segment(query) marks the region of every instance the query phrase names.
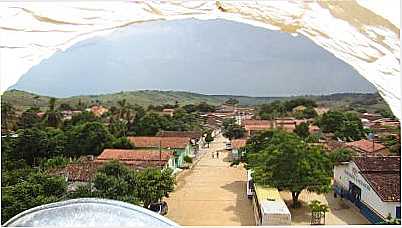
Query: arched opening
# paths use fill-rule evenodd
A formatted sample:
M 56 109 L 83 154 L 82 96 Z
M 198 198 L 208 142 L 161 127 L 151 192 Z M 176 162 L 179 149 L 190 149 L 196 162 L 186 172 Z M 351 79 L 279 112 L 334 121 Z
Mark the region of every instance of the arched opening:
M 32 152 L 25 157 L 35 166 L 39 163 L 34 154 L 39 151 L 47 159 L 49 148 L 59 151 L 64 149 L 48 142 L 63 142 L 63 133 L 57 130 L 53 131 L 53 127 L 59 128 L 58 122 L 53 121 L 57 118 L 55 107 L 66 109 L 66 115 L 72 117 L 73 127 L 67 124 L 61 131 L 70 131 L 66 135 L 71 151 L 76 152 L 80 155 L 85 154 L 92 154 L 85 158 L 88 164 L 94 164 L 94 160 L 101 162 L 117 156 L 106 147 L 112 147 L 119 150 L 128 147 L 134 150 L 139 148 L 146 144 L 143 135 L 152 136 L 153 141 L 151 146 L 158 159 L 153 164 L 159 167 L 163 157 L 174 157 L 174 160 L 162 160 L 168 165 L 180 164 L 179 170 L 191 167 L 190 163 L 197 158 L 195 153 L 189 145 L 189 140 L 186 139 L 186 146 L 178 148 L 163 139 L 168 133 L 159 130 L 186 129 L 192 127 L 191 123 L 197 123 L 197 119 L 186 119 L 182 111 L 177 119 L 174 108 L 189 103 L 200 103 L 198 109 L 209 109 L 210 107 L 200 102 L 205 100 L 223 103 L 222 110 L 227 108 L 244 114 L 251 105 L 260 108 L 259 104 L 271 102 L 270 98 L 261 98 L 261 96 L 282 96 L 286 94 L 296 95 L 329 93 L 340 92 L 352 92 L 357 89 L 361 92 L 373 92 L 373 87 L 369 84 L 364 85 L 359 77 L 360 73 L 375 86 L 391 105 L 394 112 L 399 115 L 400 105 L 400 95 L 391 90 L 400 91 L 400 87 L 394 83 L 386 83 L 388 78 L 393 82 L 399 81 L 398 70 L 395 66 L 395 62 L 399 62 L 399 57 L 395 57 L 395 53 L 399 48 L 399 44 L 394 42 L 397 35 L 393 33 L 398 29 L 381 19 L 376 18 L 372 21 L 367 21 L 359 16 L 356 20 L 350 20 L 337 10 L 331 11 L 333 7 L 344 10 L 346 5 L 320 5 L 324 9 L 329 10 L 331 15 L 338 20 L 342 19 L 349 22 L 352 26 L 348 25 L 346 30 L 360 28 L 357 33 L 358 39 L 339 38 L 337 33 L 326 34 L 322 24 L 319 30 L 315 25 L 305 23 L 299 16 L 291 17 L 294 21 L 287 23 L 281 19 L 269 17 L 284 10 L 279 7 L 277 12 L 272 12 L 272 8 L 253 7 L 253 5 L 232 3 L 217 3 L 203 3 L 195 5 L 189 4 L 168 4 L 170 8 L 156 8 L 151 4 L 141 3 L 141 9 L 153 15 L 158 15 L 157 19 L 181 19 L 191 17 L 206 19 L 215 18 L 224 18 L 260 26 L 266 28 L 275 28 L 294 35 L 299 33 L 305 36 L 292 37 L 286 34 L 276 32 L 267 36 L 271 42 L 264 43 L 265 40 L 258 39 L 256 33 L 263 34 L 268 31 L 259 29 L 255 30 L 248 27 L 239 28 L 237 23 L 218 20 L 219 23 L 226 23 L 225 28 L 231 27 L 235 31 L 242 31 L 241 34 L 247 33 L 247 37 L 242 37 L 234 33 L 227 31 L 223 33 L 219 27 L 215 28 L 215 33 L 222 33 L 209 41 L 196 40 L 203 34 L 207 33 L 209 37 L 214 35 L 214 30 L 206 30 L 200 33 L 193 33 L 195 40 L 186 43 L 185 37 L 178 32 L 171 38 L 163 40 L 154 40 L 152 33 L 146 38 L 152 45 L 149 49 L 140 44 L 140 39 L 134 42 L 129 39 L 130 35 L 127 31 L 131 29 L 130 25 L 138 23 L 138 18 L 134 20 L 130 18 L 106 28 L 100 28 L 96 31 L 87 32 L 88 37 L 82 33 L 76 36 L 85 41 L 77 43 L 76 40 L 52 47 L 47 47 L 37 52 L 41 55 L 33 61 L 28 60 L 24 67 L 29 66 L 30 71 L 17 83 L 15 88 L 41 91 L 53 96 L 54 93 L 60 93 L 56 96 L 64 97 L 83 93 L 94 94 L 102 92 L 111 93 L 123 90 L 154 89 L 171 90 L 183 90 L 209 94 L 226 94 L 246 95 L 250 97 L 238 96 L 206 96 L 186 93 L 149 91 L 133 93 L 119 92 L 113 100 L 109 95 L 101 96 L 96 95 L 59 99 L 63 101 L 63 105 L 55 106 L 55 100 L 44 97 L 28 94 L 22 94 L 33 101 L 27 105 L 46 107 L 46 113 L 37 112 L 35 116 L 44 122 L 38 121 L 38 124 L 45 124 L 46 128 L 39 133 L 34 131 L 20 131 L 8 138 L 29 138 L 28 143 L 41 142 L 33 145 L 39 147 L 36 151 L 25 145 L 24 141 L 17 139 L 17 148 Z M 248 152 L 236 147 L 240 144 L 247 142 L 243 139 L 229 143 L 219 132 L 219 127 L 214 131 L 205 133 L 204 137 L 206 154 L 198 160 L 201 164 L 193 178 L 187 179 L 178 188 L 178 193 L 168 201 L 170 206 L 170 218 L 190 219 L 180 224 L 197 225 L 192 218 L 198 218 L 198 222 L 211 222 L 209 225 L 216 225 L 212 222 L 223 221 L 230 225 L 235 224 L 252 225 L 254 220 L 251 207 L 245 196 L 244 188 L 247 182 L 242 179 L 245 175 L 239 178 L 238 168 L 244 173 L 242 167 L 238 167 L 239 161 L 231 163 L 230 167 L 226 167 L 229 152 L 220 150 L 225 148 L 233 151 L 237 149 L 237 156 Z M 123 198 L 131 194 L 139 194 L 126 186 L 134 187 L 132 178 L 137 176 L 126 170 L 119 170 L 126 179 L 112 179 L 118 184 L 114 187 L 123 187 L 111 195 L 125 196 L 120 199 L 136 203 L 139 198 Z M 74 106 L 80 107 L 86 104 L 91 106 L 88 112 L 93 112 L 96 118 L 101 118 L 102 122 L 91 125 L 83 124 L 73 119 L 74 114 L 69 104 L 70 100 Z M 368 222 L 364 217 L 358 215 L 352 210 L 345 210 L 343 214 L 334 216 L 330 211 L 325 219 L 329 223 L 339 224 L 343 223 L 352 224 L 362 224 Z M 334 195 L 340 194 L 342 196 L 352 197 L 355 204 L 368 216 L 374 217 L 375 221 L 385 220 L 379 216 L 375 217 L 370 208 L 363 205 L 361 201 L 364 197 L 364 193 L 354 194 L 352 187 L 352 192 L 345 192 L 341 189 L 335 189 Z M 300 191 L 288 192 L 284 195 L 279 195 L 278 190 L 266 189 L 262 193 L 264 201 L 275 201 L 284 197 L 289 202 L 293 200 L 293 205 L 297 206 L 297 198 L 301 193 Z M 144 196 L 141 200 L 145 207 L 152 205 L 158 213 L 163 214 L 167 212 L 166 204 L 158 201 L 167 193 L 158 191 L 159 199 L 148 199 L 147 196 L 154 195 L 155 191 L 151 192 L 145 190 Z M 363 113 L 364 108 L 358 110 L 357 104 L 364 103 L 369 106 L 381 99 L 377 96 L 368 97 L 361 95 L 358 102 L 351 102 L 348 96 L 344 101 L 350 108 Z M 285 118 L 276 112 L 274 116 L 265 116 L 263 121 L 271 121 L 269 126 L 279 126 L 282 130 L 289 120 L 293 123 L 297 120 Z M 32 14 L 38 21 L 52 24 L 73 25 L 78 23 L 54 19 L 36 14 L 32 11 L 22 9 L 25 13 Z M 150 115 L 139 120 L 134 118 L 142 110 L 137 106 L 130 106 L 131 103 L 148 104 L 148 110 L 161 112 L 157 115 Z M 320 143 L 319 140 L 308 142 L 307 138 L 296 137 L 295 140 L 285 138 L 289 143 L 304 142 L 306 151 L 311 152 L 309 148 L 317 148 L 311 144 Z M 366 22 L 370 25 L 380 25 L 387 32 L 392 32 L 386 36 L 379 36 L 380 32 L 360 27 Z M 304 37 L 307 37 L 339 58 L 353 66 L 359 73 L 352 69 L 327 52 L 317 47 Z M 278 168 L 281 168 L 294 158 L 289 152 L 285 160 L 277 155 Z M 108 140 L 106 126 L 120 139 L 100 146 L 104 141 Z M 113 52 L 117 49 L 124 51 L 129 55 L 141 53 L 141 58 L 119 58 L 119 52 Z M 169 125 L 154 124 L 160 113 L 169 120 L 174 120 Z M 92 196 L 92 186 L 85 184 L 86 188 L 81 188 L 79 192 L 83 196 Z M 116 31 L 106 37 L 86 39 L 101 31 Z M 291 112 L 297 113 L 299 109 L 304 115 L 305 108 L 303 104 L 282 112 L 286 115 Z M 110 197 L 109 192 L 100 192 L 111 181 L 106 181 L 104 185 L 98 185 L 96 191 L 100 193 L 104 193 L 103 197 Z M 100 178 L 100 182 L 116 177 L 107 170 L 102 170 L 104 179 Z M 305 222 L 306 217 L 304 212 L 300 217 L 292 210 L 292 216 L 295 221 Z M 330 201 L 337 197 L 329 198 L 328 194 L 320 194 L 320 200 L 327 200 L 330 208 L 334 206 Z M 133 80 L 128 73 L 124 72 L 124 68 L 137 73 L 142 77 Z M 58 162 L 64 163 L 66 160 L 57 161 L 51 159 L 40 165 L 51 165 Z M 196 202 L 201 197 L 205 211 L 192 201 L 193 196 Z M 354 121 L 346 120 L 345 128 L 355 128 Z M 369 13 L 358 8 L 353 5 L 347 5 L 358 13 Z M 79 87 L 74 83 L 66 82 L 65 78 L 75 82 L 87 82 Z M 177 20 L 170 23 L 171 30 L 175 23 L 183 23 L 180 27 L 186 27 L 185 23 Z M 376 145 L 371 134 L 367 136 L 374 142 L 370 148 L 374 152 Z M 311 13 L 317 11 L 309 9 L 310 5 L 303 5 L 302 8 Z M 92 116 L 82 116 L 83 121 L 92 122 Z M 128 105 L 127 100 L 132 95 L 138 98 Z M 170 48 L 163 42 L 167 40 L 174 43 L 174 47 Z M 104 116 L 105 108 L 99 105 L 110 106 L 110 112 Z M 132 137 L 127 137 L 128 122 L 130 124 Z M 87 64 L 97 62 L 96 68 L 87 68 Z M 28 179 L 38 186 L 42 185 L 35 178 Z M 330 164 L 327 159 L 325 164 L 318 168 L 327 169 Z M 316 199 L 314 195 L 308 195 L 307 202 Z M 6 148 L 9 153 L 13 151 L 11 142 Z M 398 216 L 398 205 L 395 210 L 391 211 L 392 215 Z M 63 52 L 54 54 L 57 48 L 67 49 Z M 31 69 L 38 61 L 50 56 L 50 57 Z M 131 154 L 123 160 L 131 160 L 134 155 L 133 150 Z M 390 170 L 384 170 L 392 172 L 400 177 L 400 171 Z M 336 74 L 336 81 L 328 81 L 335 78 L 335 71 L 342 71 L 342 74 Z M 289 177 L 299 170 L 293 169 L 294 172 L 285 172 Z M 123 48 L 128 44 L 136 43 L 138 46 Z M 168 188 L 167 192 L 171 191 L 172 183 L 169 179 Z M 98 75 L 94 78 L 86 78 L 94 72 Z M 330 85 L 337 85 L 335 89 L 328 92 Z M 202 47 L 195 50 L 190 49 L 196 44 Z M 150 123 L 138 127 L 138 122 L 146 122 Z M 11 100 L 16 104 L 20 101 L 11 96 Z M 159 104 L 170 103 L 169 107 L 164 105 L 161 110 Z M 325 187 L 329 186 L 327 175 L 324 183 Z M 317 161 L 318 157 L 309 157 L 310 161 Z M 101 48 L 97 50 L 92 48 L 101 43 Z M 279 79 L 274 77 L 266 77 L 275 74 L 280 75 Z M 11 199 L 14 194 L 10 191 L 7 199 Z M 236 107 L 237 102 L 248 107 Z M 314 182 L 322 181 L 320 174 Z M 148 17 L 145 21 L 154 20 L 156 18 Z M 191 138 L 191 143 L 201 137 Z M 45 120 L 39 117 L 39 113 L 45 116 Z M 347 77 L 343 78 L 344 75 L 352 75 L 357 77 Z M 219 114 L 215 113 L 213 115 L 224 115 L 225 110 Z M 390 187 L 395 187 L 397 183 L 392 182 Z M 254 199 L 253 203 L 259 205 L 259 201 Z M 135 110 L 135 115 L 131 115 L 130 110 Z M 360 39 L 363 33 L 367 39 Z M 244 115 L 240 113 L 240 124 L 242 119 Z M 192 106 L 188 106 L 190 111 L 184 111 L 191 113 Z M 171 177 L 169 172 L 163 177 Z M 72 65 L 62 64 L 71 61 Z M 263 140 L 270 138 L 269 133 Z M 257 113 L 261 117 L 264 111 Z M 345 162 L 343 157 L 338 162 Z M 113 109 L 114 104 L 120 107 Z M 120 32 L 117 28 L 125 28 Z M 374 45 L 377 41 L 381 46 Z M 307 48 L 301 51 L 299 47 Z M 44 83 L 37 88 L 38 83 Z M 236 126 L 234 122 L 228 125 Z M 354 140 L 349 134 L 349 140 Z M 52 197 L 55 192 L 49 192 Z M 300 207 L 306 209 L 306 204 Z M 368 45 L 361 45 L 367 41 Z M 9 45 L 6 49 L 13 49 Z M 192 57 L 197 61 L 190 61 Z M 208 189 L 205 191 L 198 191 L 201 189 Z M 290 218 L 288 212 L 285 217 Z M 140 26 L 147 27 L 146 23 Z M 157 172 L 151 175 L 158 176 Z M 324 17 L 329 15 L 326 11 Z M 203 11 L 208 11 L 204 16 Z M 147 81 L 152 76 L 153 80 Z M 339 96 L 334 99 L 339 101 Z M 301 129 L 295 130 L 296 134 Z M 258 218 L 261 223 L 263 218 Z M 197 13 L 191 10 L 199 10 Z M 329 71 L 328 76 L 324 72 Z M 155 25 L 160 22 L 154 21 Z M 349 39 L 350 43 L 344 42 Z M 113 166 L 108 168 L 117 169 Z M 89 10 L 82 8 L 78 10 Z M 329 101 L 334 98 L 330 96 Z M 114 39 L 117 45 L 113 44 Z M 267 53 L 272 55 L 267 57 Z M 280 55 L 284 53 L 290 55 Z M 267 66 L 267 62 L 272 63 Z M 189 82 L 188 79 L 195 80 Z M 34 81 L 36 85 L 32 87 Z M 272 107 L 268 106 L 268 111 Z M 226 136 L 231 140 L 231 136 Z M 93 155 L 97 155 L 96 160 Z M 310 185 L 314 188 L 318 186 Z M 363 185 L 366 189 L 368 185 Z M 181 204 L 185 201 L 186 205 Z M 245 32 L 247 28 L 251 29 Z M 314 60 L 310 62 L 305 60 Z M 314 79 L 309 81 L 305 79 Z M 107 148 L 102 151 L 103 147 Z M 58 189 L 63 192 L 62 188 Z M 139 172 L 139 176 L 143 174 Z

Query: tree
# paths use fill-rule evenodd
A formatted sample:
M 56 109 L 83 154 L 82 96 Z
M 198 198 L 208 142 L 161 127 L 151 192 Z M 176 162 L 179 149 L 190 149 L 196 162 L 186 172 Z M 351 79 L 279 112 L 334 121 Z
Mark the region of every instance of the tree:
M 79 188 L 77 192 L 72 194 L 71 197 L 97 197 L 120 200 L 126 202 L 138 205 L 141 205 L 146 208 L 152 203 L 159 201 L 164 197 L 168 197 L 170 192 L 172 192 L 174 188 L 175 180 L 171 169 L 153 169 L 149 168 L 144 170 L 138 171 L 131 170 L 117 161 L 111 161 L 99 169 L 94 180 L 93 189 L 90 184 L 86 186 Z
M 366 134 L 360 119 L 355 113 L 348 112 L 344 113 L 336 111 L 329 111 L 331 112 L 324 113 L 322 117 L 317 121 L 321 129 L 326 133 L 330 132 L 334 133 L 336 137 L 348 141 L 353 141 L 358 140 L 364 138 Z
M 343 113 L 336 111 L 330 111 L 328 112 L 323 114 L 321 118 L 318 122 L 320 127 L 324 133 L 335 132 L 340 130 L 343 122 L 344 121 L 344 117 Z
M 67 150 L 71 156 L 92 155 L 99 155 L 106 146 L 111 144 L 113 138 L 104 124 L 97 122 L 89 122 L 73 127 L 72 129 L 68 134 L 68 141 Z
M 264 185 L 268 185 L 283 190 L 291 191 L 294 208 L 299 206 L 298 198 L 302 190 L 306 190 L 320 193 L 329 191 L 331 182 L 332 170 L 330 161 L 320 147 L 314 146 L 310 146 L 294 134 L 280 131 L 273 131 L 271 137 L 264 138 L 263 146 L 260 150 L 254 151 L 247 150 L 246 159 L 247 167 L 254 170 L 253 176 L 253 180 L 257 183 Z
M 58 108 L 60 110 L 64 111 L 69 110 L 73 110 L 73 109 L 70 104 L 66 103 L 61 103 Z
M 208 145 L 208 148 L 210 144 L 214 139 L 212 136 L 211 132 L 207 132 L 205 139 L 205 140 Z
M 63 177 L 56 177 L 47 175 L 39 172 L 33 171 L 27 177 L 15 184 L 10 186 L 2 187 L 2 214 L 1 212 L 2 221 L 7 221 L 12 217 L 25 210 L 29 209 L 33 207 L 58 201 L 67 191 L 67 183 Z
M 55 106 L 56 98 L 50 98 L 49 103 L 49 107 L 45 115 L 44 119 L 46 126 L 58 128 L 56 127 L 59 127 L 62 121 L 62 117 L 59 111 L 55 109 Z
M 229 118 L 231 119 L 225 119 L 223 122 L 223 136 L 230 139 L 236 139 L 244 137 L 245 133 L 245 131 L 240 125 L 236 124 L 236 122 L 234 118 Z
M 308 205 L 312 213 L 312 217 L 311 222 L 312 225 L 318 225 L 325 224 L 325 213 L 329 211 L 329 209 L 328 205 L 323 204 L 319 201 L 317 200 L 313 200 Z M 323 217 L 324 221 L 323 224 L 321 221 Z
M 339 148 L 341 149 L 337 149 L 329 153 L 329 158 L 333 164 L 337 164 L 343 162 L 349 162 L 352 158 L 354 154 L 354 152 L 349 149 L 345 148 Z
M 37 108 L 29 108 L 21 114 L 21 115 L 18 119 L 17 123 L 17 127 L 20 129 L 31 128 L 35 127 L 39 127 L 40 123 L 40 118 L 37 114 L 37 112 L 40 110 Z
M 196 111 L 197 110 L 200 112 L 212 112 L 216 110 L 216 107 L 205 102 L 203 102 L 199 103 L 196 107 Z
M 109 130 L 112 135 L 116 137 L 120 137 L 127 136 L 128 128 L 128 124 L 126 120 L 120 120 L 122 119 L 116 120 L 111 119 L 111 121 L 109 124 Z
M 93 112 L 84 111 L 78 114 L 74 114 L 71 119 L 66 125 L 70 124 L 71 125 L 77 125 L 82 124 L 88 122 L 94 122 L 99 121 L 101 120 L 92 113 Z
M 48 143 L 47 147 L 49 156 L 59 156 L 64 154 L 66 145 L 67 145 L 67 137 L 62 130 L 55 128 L 49 127 L 45 129 L 45 131 L 48 139 Z
M 15 109 L 10 103 L 6 102 L 2 102 L 1 105 L 1 121 L 2 129 L 9 130 L 13 124 L 13 123 L 15 120 Z
M 22 129 L 17 131 L 18 137 L 16 141 L 15 147 L 16 155 L 19 159 L 24 159 L 28 164 L 33 165 L 37 164 L 37 159 L 49 156 L 48 146 L 49 142 L 48 136 L 47 136 L 46 132 L 41 130 L 37 128 L 28 128 L 26 129 Z
M 121 138 L 117 138 L 113 140 L 112 144 L 112 148 L 117 149 L 131 149 L 135 148 L 134 146 L 127 137 L 119 137 Z
M 309 125 L 306 123 L 302 123 L 298 125 L 297 125 L 295 129 L 294 128 L 294 133 L 295 133 L 300 137 L 304 139 L 305 139 L 310 135 L 309 130 Z
M 227 105 L 231 105 L 234 106 L 240 103 L 239 102 L 237 99 L 233 98 L 229 98 L 229 99 L 225 101 L 226 106 Z

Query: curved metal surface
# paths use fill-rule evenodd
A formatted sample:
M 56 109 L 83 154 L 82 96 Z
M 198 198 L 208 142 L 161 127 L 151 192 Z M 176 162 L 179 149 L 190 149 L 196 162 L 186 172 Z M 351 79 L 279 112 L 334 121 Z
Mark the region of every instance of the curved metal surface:
M 28 227 L 37 226 L 54 226 L 87 226 L 95 227 L 104 226 L 124 226 L 147 227 L 179 227 L 179 225 L 164 217 L 151 211 L 138 206 L 123 202 L 114 200 L 94 198 L 78 198 L 80 199 L 75 199 L 43 205 L 27 210 L 13 217 L 2 226 L 9 226 L 7 227 L 20 226 Z

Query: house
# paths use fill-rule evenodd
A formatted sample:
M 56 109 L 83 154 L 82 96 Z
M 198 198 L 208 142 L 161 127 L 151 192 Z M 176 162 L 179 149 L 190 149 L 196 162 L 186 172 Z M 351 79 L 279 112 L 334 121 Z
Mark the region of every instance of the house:
M 131 143 L 133 143 L 136 149 L 153 149 L 158 148 L 170 150 L 174 154 L 175 158 L 174 165 L 178 168 L 184 167 L 184 156 L 193 156 L 191 143 L 189 137 L 171 137 L 149 136 L 136 136 L 134 137 L 128 137 Z
M 372 155 L 370 156 L 377 155 L 388 155 L 389 153 L 388 149 L 383 145 L 379 143 L 377 143 L 371 140 L 362 139 L 362 140 L 350 142 L 346 143 L 346 147 L 347 147 L 355 151 L 361 155 Z
M 275 128 L 281 129 L 287 132 L 291 132 L 290 133 L 294 131 L 296 127 L 297 122 L 296 119 L 295 119 L 291 117 L 286 117 L 282 118 L 276 118 L 275 121 Z
M 390 156 L 386 157 L 378 156 L 361 156 L 355 158 L 350 162 L 343 163 L 339 164 L 334 167 L 334 186 L 335 197 L 339 196 L 352 202 L 369 221 L 373 223 L 383 222 L 389 215 L 393 218 L 400 218 L 400 195 L 401 165 L 399 156 Z
M 247 139 L 235 139 L 231 140 L 232 155 L 233 159 L 237 160 L 239 159 L 241 155 L 240 153 L 242 148 L 244 148 L 246 145 Z
M 77 110 L 76 111 L 70 110 L 63 110 L 65 111 L 61 111 L 62 117 L 63 115 L 63 120 L 71 120 L 73 115 L 76 115 L 81 113 L 81 111 Z
M 97 117 L 101 117 L 104 113 L 108 112 L 108 109 L 100 105 L 94 105 L 90 108 L 85 110 L 91 112 Z
M 382 118 L 382 115 L 381 114 L 371 113 L 363 113 L 362 118 L 367 119 L 371 121 L 377 120 Z
M 40 119 L 44 117 L 46 113 L 44 112 L 38 112 L 36 113 L 37 117 L 41 118 Z
M 150 150 L 140 149 L 104 149 L 102 153 L 96 158 L 95 163 L 98 164 L 103 164 L 110 161 L 115 160 L 119 161 L 120 163 L 124 164 L 133 169 L 138 170 L 151 167 L 154 168 L 170 168 L 174 170 L 176 167 L 174 163 L 175 161 L 172 151 L 154 149 Z
M 259 132 L 268 130 L 273 128 L 274 126 L 274 125 L 273 121 L 265 120 L 244 120 L 242 123 L 246 132 L 248 136 L 250 136 L 254 134 Z
M 175 110 L 174 109 L 170 109 L 166 108 L 162 110 L 162 114 L 165 115 L 167 115 L 173 117 Z
M 318 126 L 314 125 L 310 125 L 309 128 L 309 133 L 312 134 L 316 134 L 320 133 L 320 128 Z
M 67 191 L 75 191 L 78 187 L 86 184 L 94 179 L 97 169 L 101 167 L 101 165 L 97 164 L 92 161 L 83 161 L 75 163 L 71 163 L 66 166 L 62 168 L 60 168 L 52 169 L 48 171 L 50 175 L 61 176 L 65 177 L 65 178 L 68 183 Z
M 157 136 L 164 137 L 186 137 L 190 138 L 190 141 L 193 147 L 193 148 L 198 150 L 205 142 L 204 143 L 203 135 L 201 131 L 159 131 L 157 134 Z

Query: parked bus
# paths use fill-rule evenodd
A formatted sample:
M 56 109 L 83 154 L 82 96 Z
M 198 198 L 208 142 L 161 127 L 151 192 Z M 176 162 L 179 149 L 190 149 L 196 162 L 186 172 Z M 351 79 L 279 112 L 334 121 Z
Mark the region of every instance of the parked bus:
M 256 225 L 260 226 L 273 225 L 291 225 L 291 215 L 289 210 L 280 195 L 278 189 L 274 188 L 266 187 L 254 184 L 253 206 Z

